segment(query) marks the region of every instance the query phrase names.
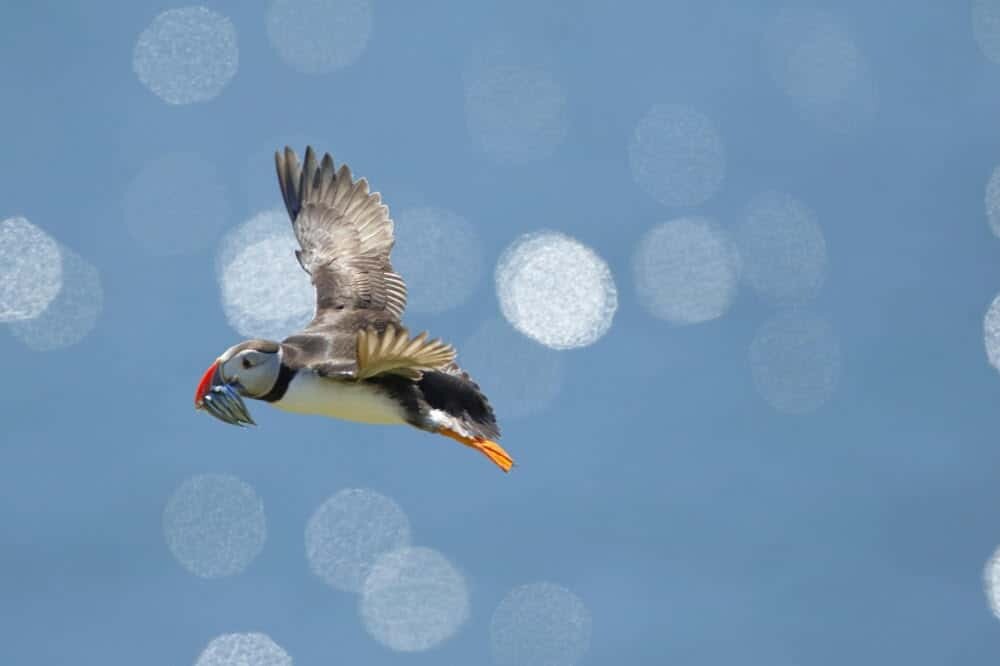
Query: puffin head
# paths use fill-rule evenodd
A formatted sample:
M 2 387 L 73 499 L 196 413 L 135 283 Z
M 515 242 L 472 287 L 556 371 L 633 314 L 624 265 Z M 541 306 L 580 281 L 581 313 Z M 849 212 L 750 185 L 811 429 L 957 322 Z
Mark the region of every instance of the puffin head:
M 269 393 L 277 383 L 281 367 L 281 346 L 274 341 L 254 339 L 242 342 L 229 348 L 210 365 L 201 378 L 195 393 L 195 409 L 205 409 L 222 420 L 239 425 L 241 421 L 252 423 L 240 397 L 260 398 Z

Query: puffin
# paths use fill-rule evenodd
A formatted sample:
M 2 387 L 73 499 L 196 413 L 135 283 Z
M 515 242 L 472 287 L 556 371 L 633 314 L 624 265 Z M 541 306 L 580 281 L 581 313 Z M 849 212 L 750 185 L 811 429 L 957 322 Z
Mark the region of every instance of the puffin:
M 401 321 L 408 296 L 404 280 L 393 268 L 390 257 L 394 242 L 394 224 L 379 192 L 370 192 L 366 178 L 354 179 L 346 163 L 337 168 L 328 152 L 319 161 L 312 147 L 307 147 L 302 163 L 292 148 L 274 153 L 278 181 L 299 248 L 294 252 L 300 266 L 310 277 L 316 295 L 314 317 L 304 329 L 280 341 L 249 339 L 229 347 L 205 370 L 195 392 L 195 407 L 225 422 L 241 426 L 254 424 L 243 399 L 265 402 L 285 412 L 316 415 L 368 424 L 405 425 L 449 438 L 479 452 L 506 473 L 513 467 L 513 459 L 497 441 L 501 435 L 492 406 L 475 381 L 456 363 L 456 348 L 424 333 L 412 336 Z

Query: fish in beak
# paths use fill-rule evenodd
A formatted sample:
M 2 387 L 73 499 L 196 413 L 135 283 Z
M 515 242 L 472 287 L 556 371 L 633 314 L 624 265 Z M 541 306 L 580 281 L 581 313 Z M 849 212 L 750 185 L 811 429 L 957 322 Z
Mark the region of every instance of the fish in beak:
M 218 358 L 205 372 L 197 387 L 195 397 L 195 409 L 203 409 L 216 418 L 227 423 L 240 426 L 251 425 L 256 425 L 249 413 L 234 383 L 228 383 L 223 376 Z

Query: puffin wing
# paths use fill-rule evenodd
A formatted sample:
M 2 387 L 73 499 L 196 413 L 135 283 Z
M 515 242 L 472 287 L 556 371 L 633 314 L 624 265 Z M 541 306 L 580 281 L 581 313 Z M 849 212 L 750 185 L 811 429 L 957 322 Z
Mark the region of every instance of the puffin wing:
M 362 327 L 358 323 L 382 324 L 399 321 L 406 304 L 406 286 L 400 275 L 394 272 L 390 260 L 390 253 L 394 242 L 393 223 L 379 193 L 370 193 L 366 178 L 354 180 L 346 163 L 335 169 L 331 155 L 325 154 L 319 163 L 312 148 L 307 147 L 304 164 L 300 165 L 294 151 L 287 147 L 275 155 L 278 178 L 285 204 L 301 249 L 295 252 L 300 264 L 310 276 L 316 291 L 316 315 L 309 328 L 333 328 L 355 332 Z
M 427 332 L 411 338 L 405 329 L 396 329 L 393 325 L 388 325 L 381 333 L 372 328 L 359 331 L 357 337 L 357 379 L 364 379 L 384 374 L 396 374 L 418 382 L 423 376 L 423 372 L 443 368 L 454 362 L 456 355 L 454 348 L 436 339 L 427 341 Z
M 309 367 L 324 376 L 360 380 L 383 374 L 397 374 L 417 382 L 424 371 L 446 366 L 454 360 L 455 352 L 450 346 L 422 335 L 411 338 L 399 322 L 406 303 L 406 286 L 401 276 L 394 271 L 389 257 L 394 243 L 393 222 L 378 193 L 370 193 L 366 179 L 354 180 L 346 163 L 337 170 L 329 153 L 318 162 L 312 148 L 308 146 L 301 166 L 294 151 L 288 147 L 275 155 L 279 183 L 300 249 L 295 253 L 299 263 L 310 276 L 316 291 L 316 314 L 304 331 L 286 339 L 282 344 L 298 365 Z

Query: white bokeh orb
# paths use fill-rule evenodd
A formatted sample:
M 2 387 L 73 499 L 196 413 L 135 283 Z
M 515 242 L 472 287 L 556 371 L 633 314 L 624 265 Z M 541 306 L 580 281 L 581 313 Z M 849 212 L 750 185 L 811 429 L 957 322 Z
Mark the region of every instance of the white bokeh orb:
M 503 314 L 516 329 L 544 345 L 556 349 L 567 349 L 588 346 L 600 339 L 610 328 L 618 304 L 617 289 L 611 272 L 605 261 L 589 247 L 562 233 L 546 231 L 523 235 L 506 249 L 498 262 L 495 273 L 496 289 Z
M 66 247 L 62 247 L 63 271 L 62 285 L 56 297 L 36 318 L 10 322 L 10 332 L 27 347 L 36 351 L 52 351 L 67 348 L 80 342 L 93 330 L 103 308 L 104 294 L 100 273 L 97 268 Z
M 262 633 L 254 632 L 252 633 L 233 633 L 221 635 L 211 640 L 198 657 L 195 666 L 292 666 L 293 661 L 289 654 L 270 637 Z
M 985 564 L 983 572 L 983 578 L 984 590 L 990 610 L 997 619 L 1000 619 L 1000 547 L 991 556 Z
M 811 8 L 786 8 L 777 14 L 770 27 L 768 47 L 769 64 L 776 83 L 789 95 L 811 105 L 819 105 L 835 103 L 848 92 L 859 73 L 861 53 L 845 28 L 828 12 Z
M 351 592 L 359 592 L 378 557 L 386 552 L 396 550 L 410 544 L 411 532 L 409 521 L 404 511 L 390 498 L 369 489 L 345 489 L 335 494 L 318 507 L 309 519 L 305 531 L 306 554 L 310 569 L 315 575 L 334 588 Z
M 988 361 L 995 369 L 1000 370 L 1000 294 L 990 304 L 984 317 L 983 324 L 983 331 L 985 348 Z
M 800 201 L 786 193 L 770 191 L 755 196 L 748 205 L 743 219 L 737 227 L 735 236 L 742 262 L 743 274 L 750 286 L 764 299 L 774 305 L 800 305 L 814 298 L 825 282 L 828 262 L 826 241 L 816 213 Z
M 430 207 L 417 207 L 403 210 L 394 216 L 394 230 L 396 241 L 391 256 L 393 267 L 405 280 L 407 287 L 407 310 L 416 313 L 437 314 L 458 307 L 469 299 L 480 284 L 482 276 L 483 254 L 480 239 L 475 227 L 463 217 L 449 210 Z
M 163 513 L 163 529 L 168 548 L 178 562 L 193 575 L 210 579 L 235 575 L 244 571 L 262 550 L 267 534 L 266 521 L 262 502 L 252 487 L 235 476 L 219 474 L 203 474 L 192 477 L 180 485 L 169 498 Z
M 676 207 L 693 207 L 705 203 L 719 190 L 725 177 L 727 160 L 724 142 L 716 124 L 700 111 L 685 105 L 659 104 L 650 108 L 637 123 L 628 146 L 628 156 L 633 178 L 646 193 L 664 205 Z
M 372 9 L 370 0 L 271 0 L 266 19 L 267 38 L 283 62 L 294 69 L 307 74 L 326 74 L 351 65 L 361 57 L 368 43 L 372 30 Z
M 872 117 L 877 109 L 878 102 L 874 78 L 867 59 L 847 28 L 831 12 L 809 7 L 788 6 L 777 13 L 765 34 L 764 45 L 768 65 L 774 82 L 793 102 L 802 113 L 828 129 L 842 131 L 851 130 Z
M 568 589 L 552 583 L 544 582 L 519 586 L 508 593 L 494 612 L 490 625 L 491 648 L 495 663 L 499 666 L 573 666 L 579 663 L 589 648 L 592 628 L 592 619 L 588 608 L 580 598 Z
M 984 205 L 988 223 L 991 230 L 994 235 L 1000 237 L 1000 165 L 992 171 L 985 188 Z
M 402 652 L 416 652 L 431 649 L 451 638 L 469 617 L 469 594 L 464 577 L 443 555 L 432 549 L 421 547 L 407 547 L 386 553 L 377 559 L 366 578 L 361 592 L 360 613 L 366 630 L 377 641 L 392 650 Z
M 157 16 L 140 34 L 133 50 L 133 70 L 143 85 L 169 104 L 180 105 L 207 101 L 219 95 L 236 74 L 239 63 L 239 55 L 236 30 L 230 19 L 205 7 L 194 6 L 167 10 Z
M 245 337 L 280 340 L 298 331 L 310 322 L 315 312 L 315 292 L 309 276 L 298 263 L 294 252 L 299 248 L 286 212 L 277 209 L 260 213 L 227 234 L 220 245 L 216 263 L 224 312 L 231 327 Z
M 658 225 L 644 235 L 636 251 L 633 263 L 637 294 L 643 307 L 654 316 L 678 325 L 699 323 L 719 318 L 727 312 L 736 296 L 740 273 L 740 259 L 734 243 L 729 234 L 710 219 L 697 217 L 689 217 L 674 220 Z
M 972 0 L 971 7 L 971 15 L 972 31 L 975 41 L 983 55 L 993 63 L 1000 64 L 1000 0 Z
M 49 234 L 22 217 L 15 217 L 0 221 L 0 323 L 31 319 L 40 316 L 61 292 L 63 281 L 63 255 L 59 245 Z

